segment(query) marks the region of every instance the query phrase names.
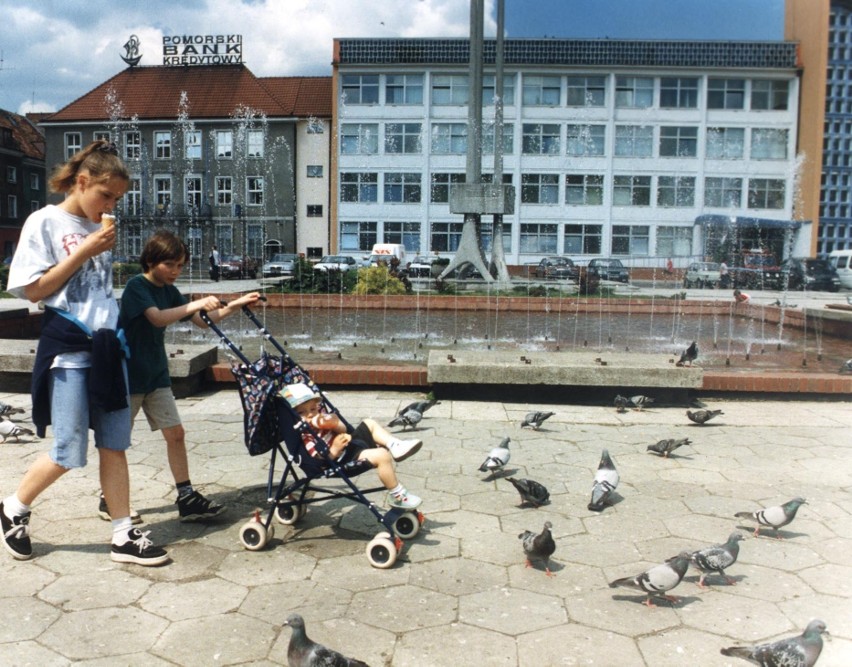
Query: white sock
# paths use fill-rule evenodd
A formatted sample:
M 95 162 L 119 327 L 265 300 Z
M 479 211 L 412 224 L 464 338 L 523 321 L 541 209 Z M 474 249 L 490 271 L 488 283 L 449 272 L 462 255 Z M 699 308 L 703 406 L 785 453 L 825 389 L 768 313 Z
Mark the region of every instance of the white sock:
M 389 493 L 395 497 L 400 498 L 406 495 L 407 491 L 404 486 L 400 483 L 398 483 L 397 486 L 390 490 Z
M 16 516 L 20 516 L 30 511 L 30 506 L 23 503 L 19 500 L 16 494 L 12 494 L 3 501 L 4 511 L 8 518 L 12 518 Z
M 113 543 L 118 544 L 122 544 L 127 541 L 128 537 L 127 534 L 132 527 L 132 521 L 129 516 L 118 519 L 112 521 L 113 533 Z

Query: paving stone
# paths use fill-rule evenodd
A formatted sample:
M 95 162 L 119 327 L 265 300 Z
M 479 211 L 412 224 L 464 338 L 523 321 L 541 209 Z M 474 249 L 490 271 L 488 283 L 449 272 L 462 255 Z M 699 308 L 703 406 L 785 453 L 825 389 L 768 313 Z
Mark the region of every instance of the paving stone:
M 642 659 L 634 641 L 625 636 L 572 623 L 524 634 L 518 638 L 519 665 L 532 667 L 538 665 L 580 665 L 587 664 L 610 665 L 635 665 L 642 664 Z
M 226 614 L 238 609 L 248 593 L 248 588 L 218 579 L 208 579 L 203 581 L 155 584 L 139 600 L 139 605 L 142 609 L 174 621 Z
M 159 633 L 159 638 L 150 651 L 163 659 L 188 667 L 207 667 L 218 664 L 248 663 L 266 658 L 277 634 L 272 621 L 266 622 L 236 614 L 226 614 L 204 618 L 175 621 Z
M 6 642 L 15 642 L 42 637 L 45 631 L 59 619 L 63 617 L 61 610 L 44 601 L 27 597 L 17 597 L 15 598 L 5 598 L 0 608 L 0 647 Z
M 545 595 L 516 588 L 491 589 L 490 590 L 459 597 L 459 620 L 464 623 L 504 633 L 510 635 L 515 635 L 550 627 L 555 627 L 567 622 L 567 614 L 561 599 L 555 595 Z M 530 572 L 536 575 L 545 579 L 543 572 Z
M 347 657 L 356 658 L 373 665 L 389 664 L 394 653 L 396 638 L 394 633 L 347 618 L 335 617 L 325 619 L 313 619 L 309 620 L 305 617 L 307 634 L 312 640 L 334 649 Z M 289 628 L 283 628 L 269 655 L 270 659 L 281 665 L 287 665 L 287 650 L 290 639 Z
M 61 576 L 37 594 L 39 598 L 63 610 L 76 611 L 96 608 L 131 605 L 144 595 L 152 583 L 125 570 L 110 570 Z M 84 595 L 80 595 L 80 591 L 85 591 Z
M 389 630 L 395 633 L 401 633 L 426 627 L 440 626 L 455 621 L 457 617 L 458 599 L 454 597 L 416 586 L 408 585 L 382 587 L 355 593 L 350 606 L 350 613 L 364 623 Z
M 33 641 L 14 641 L 0 644 L 0 665 L 37 665 L 41 667 L 65 667 L 72 662 L 60 654 L 50 650 Z
M 406 633 L 399 642 L 394 653 L 393 662 L 394 667 L 421 667 L 425 665 L 451 665 L 461 667 L 499 666 L 504 665 L 508 667 L 519 664 L 515 642 L 512 638 L 493 631 L 461 623 L 453 623 L 444 626 Z

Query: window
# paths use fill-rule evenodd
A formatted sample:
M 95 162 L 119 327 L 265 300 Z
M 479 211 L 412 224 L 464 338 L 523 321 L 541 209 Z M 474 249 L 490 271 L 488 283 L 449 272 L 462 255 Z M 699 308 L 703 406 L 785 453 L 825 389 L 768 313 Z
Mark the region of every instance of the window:
M 264 226 L 261 224 L 248 224 L 246 230 L 246 252 L 251 257 L 263 257 L 263 244 Z
M 783 209 L 785 202 L 785 181 L 782 179 L 749 179 L 747 205 L 748 209 Z
M 7 217 L 14 220 L 18 217 L 17 195 L 7 195 Z
M 233 191 L 232 178 L 229 176 L 216 177 L 216 201 L 217 205 L 231 205 L 233 201 Z
M 341 154 L 353 155 L 358 154 L 362 155 L 378 153 L 378 123 L 344 123 L 341 127 Z
M 523 76 L 522 101 L 525 106 L 558 106 L 560 102 L 561 85 L 559 76 Z
M 653 127 L 649 126 L 619 125 L 615 127 L 615 157 L 652 157 L 653 153 Z
M 618 108 L 647 108 L 651 107 L 653 102 L 654 80 L 650 78 L 622 76 L 616 77 L 616 89 L 615 106 Z
M 697 127 L 673 126 L 664 126 L 660 128 L 660 149 L 659 153 L 661 157 L 695 157 L 697 154 Z
M 233 132 L 230 130 L 220 130 L 215 132 L 216 148 L 216 155 L 217 159 L 231 159 L 233 156 Z
M 558 155 L 561 153 L 560 138 L 560 126 L 557 124 L 525 124 L 523 126 L 522 149 L 524 154 Z
M 432 125 L 431 148 L 432 154 L 465 154 L 467 143 L 467 125 L 464 123 L 437 123 Z
M 388 105 L 419 105 L 423 104 L 423 75 L 415 75 L 411 74 L 401 75 L 396 75 L 388 74 L 385 79 L 385 103 Z
M 603 204 L 603 189 L 604 179 L 603 175 L 593 174 L 568 174 L 566 177 L 566 186 L 565 201 L 566 205 L 581 206 L 599 206 Z
M 125 195 L 125 211 L 128 216 L 138 216 L 142 214 L 142 196 L 141 179 L 137 176 L 131 176 L 128 185 L 128 189 Z
M 435 75 L 432 77 L 431 96 L 432 104 L 437 106 L 458 105 L 466 105 L 468 102 L 469 92 L 468 75 Z
M 322 120 L 314 117 L 309 117 L 307 124 L 307 134 L 324 134 L 324 124 Z
M 567 81 L 567 105 L 575 107 L 601 107 L 605 106 L 605 77 L 601 76 L 568 76 Z
M 480 232 L 481 247 L 485 253 L 490 254 L 493 248 L 492 242 L 493 230 L 492 225 L 484 225 Z M 504 221 L 502 237 L 503 243 L 503 248 L 505 253 L 511 253 L 512 245 L 512 227 Z
M 159 216 L 166 213 L 171 202 L 172 194 L 172 185 L 171 176 L 155 176 L 154 181 L 156 212 Z
M 785 160 L 787 158 L 788 130 L 782 129 L 754 128 L 751 132 L 751 158 L 756 160 L 767 159 Z
M 216 241 L 221 256 L 233 254 L 233 224 L 217 224 L 216 229 Z
M 657 199 L 657 205 L 661 207 L 692 207 L 695 203 L 695 177 L 667 176 L 659 176 L 658 180 Z
M 202 203 L 202 180 L 200 176 L 187 176 L 185 179 L 185 198 L 187 209 L 197 214 L 200 211 Z
M 462 232 L 463 223 L 440 223 L 436 222 L 431 224 L 431 245 L 430 250 L 437 252 L 455 252 L 458 248 Z
M 558 204 L 559 200 L 558 193 L 558 175 L 554 174 L 522 174 L 521 181 L 521 202 L 527 204 Z
M 651 180 L 651 176 L 614 176 L 613 193 L 613 206 L 650 206 Z
M 603 156 L 605 147 L 605 125 L 567 125 L 567 130 L 566 147 L 568 156 L 579 157 L 586 157 Z
M 264 203 L 264 177 L 260 176 L 248 176 L 246 180 L 247 206 L 262 206 Z
M 323 205 L 307 205 L 306 209 L 306 213 L 307 217 L 323 217 Z
M 109 131 L 94 131 L 93 134 L 93 141 L 102 141 L 111 142 L 112 138 Z
M 707 103 L 708 109 L 743 109 L 745 104 L 745 79 L 727 79 L 709 78 L 708 85 Z
M 484 154 L 494 154 L 494 138 L 495 126 L 492 122 L 484 125 L 482 129 L 482 150 Z M 503 133 L 503 140 L 502 149 L 504 155 L 514 153 L 514 148 L 513 138 L 514 136 L 514 126 L 510 124 L 504 124 L 502 129 Z
M 483 75 L 483 105 L 493 105 L 496 101 L 496 77 L 493 75 Z M 504 106 L 514 105 L 515 89 L 515 77 L 512 75 L 504 75 L 503 80 L 503 102 Z
M 40 209 L 41 205 L 39 201 L 37 200 L 32 200 L 30 203 L 30 211 L 31 213 L 36 211 Z
M 142 231 L 142 226 L 138 224 L 129 224 L 122 227 L 123 237 L 124 235 L 125 250 L 128 257 L 139 257 L 144 247 Z M 190 245 L 190 252 L 196 257 L 194 252 Z
M 690 256 L 692 253 L 692 229 L 688 227 L 659 226 L 656 230 L 656 256 L 667 257 Z
M 742 159 L 744 155 L 744 128 L 717 127 L 711 127 L 707 129 L 706 146 L 706 155 L 708 159 Z
M 341 225 L 340 251 L 369 251 L 377 241 L 377 223 L 373 221 L 343 221 Z
M 191 131 L 187 131 L 184 135 L 184 143 L 185 155 L 187 159 L 201 159 L 201 145 L 202 135 L 200 130 L 193 130 Z
M 706 177 L 705 182 L 704 202 L 706 207 L 733 208 L 739 208 L 741 204 L 742 182 L 742 178 L 718 177 Z
M 6 174 L 7 182 L 11 184 L 17 183 L 17 168 L 14 166 L 7 166 L 6 170 Z
M 753 80 L 751 90 L 751 110 L 787 110 L 788 106 L 789 88 L 789 82 L 785 80 Z
M 398 243 L 403 245 L 407 251 L 415 253 L 420 251 L 420 222 L 386 222 L 384 225 L 384 243 Z
M 340 198 L 342 202 L 377 202 L 378 184 L 378 174 L 366 172 L 341 172 L 341 186 Z
M 431 177 L 430 192 L 430 203 L 449 203 L 449 194 L 451 185 L 464 183 L 466 179 L 464 173 L 433 173 Z
M 252 158 L 264 158 L 264 134 L 263 130 L 248 130 L 247 135 L 247 157 Z
M 171 159 L 171 133 L 167 131 L 156 131 L 154 134 L 155 154 L 155 158 L 160 159 Z
M 422 152 L 422 142 L 421 138 L 422 128 L 422 123 L 388 123 L 385 127 L 385 153 L 418 154 Z
M 389 203 L 419 203 L 421 200 L 421 177 L 419 173 L 387 173 L 384 177 L 384 202 Z
M 78 132 L 69 132 L 64 134 L 65 150 L 65 159 L 67 160 L 82 149 L 82 135 Z
M 306 165 L 306 178 L 323 178 L 324 170 L 323 165 Z
M 613 225 L 612 232 L 612 255 L 649 255 L 649 226 L 639 225 Z
M 565 254 L 600 254 L 602 246 L 602 225 L 566 224 L 564 230 L 564 250 Z
M 140 159 L 142 150 L 141 133 L 137 131 L 124 132 L 124 140 L 125 144 L 124 149 L 124 155 L 126 160 L 136 160 Z
M 379 79 L 378 75 L 342 75 L 342 91 L 343 101 L 345 105 L 364 105 L 377 104 L 379 100 Z
M 37 173 L 30 173 L 30 189 L 34 191 L 40 190 L 40 175 Z
M 522 223 L 520 226 L 520 245 L 519 249 L 520 253 L 533 254 L 554 254 L 557 252 L 558 230 L 558 224 L 548 224 Z
M 660 83 L 660 108 L 697 108 L 698 104 L 698 78 L 684 77 L 679 78 L 671 77 L 662 77 Z

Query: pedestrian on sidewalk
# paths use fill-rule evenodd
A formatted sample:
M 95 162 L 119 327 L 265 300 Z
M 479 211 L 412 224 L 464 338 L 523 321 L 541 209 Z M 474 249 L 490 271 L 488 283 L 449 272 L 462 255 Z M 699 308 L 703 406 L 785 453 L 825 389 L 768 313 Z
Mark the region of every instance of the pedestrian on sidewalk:
M 166 443 L 168 462 L 176 485 L 177 495 L 176 502 L 181 522 L 203 521 L 219 515 L 225 510 L 224 506 L 210 501 L 194 488 L 190 480 L 185 434 L 172 389 L 164 338 L 166 327 L 178 321 L 191 321 L 197 326 L 207 328 L 199 313 L 205 311 L 212 322 L 218 322 L 247 305 L 254 304 L 261 297 L 258 292 L 249 293 L 224 305 L 214 295 L 190 301 L 174 286 L 190 256 L 187 245 L 171 231 L 159 230 L 147 242 L 140 257 L 143 273 L 131 278 L 126 285 L 121 299 L 120 322 L 125 332 L 130 355 L 128 362 L 131 424 L 142 408 L 152 431 L 161 430 Z M 109 518 L 108 503 L 102 496 L 99 511 L 101 518 Z M 141 522 L 142 518 L 133 512 L 134 521 Z
M 32 379 L 33 420 L 40 438 L 45 436 L 47 425 L 52 425 L 54 439 L 50 450 L 35 460 L 21 479 L 17 491 L 0 502 L 0 518 L 4 547 L 19 561 L 33 557 L 30 530 L 31 507 L 39 495 L 70 470 L 87 464 L 88 430 L 92 427 L 100 464 L 100 485 L 112 510 L 112 561 L 150 566 L 167 562 L 168 555 L 130 522 L 129 479 L 126 452 L 130 445 L 130 413 L 122 345 L 117 331 L 119 310 L 112 286 L 112 249 L 117 241 L 115 227 L 101 225 L 101 215 L 110 213 L 128 188 L 129 174 L 113 143 L 97 140 L 77 153 L 50 177 L 50 190 L 67 195 L 59 205 L 48 205 L 31 214 L 24 224 L 10 270 L 7 291 L 45 305 Z
M 220 275 L 220 256 L 216 245 L 214 244 L 208 257 L 210 265 L 210 277 L 213 281 L 218 282 Z

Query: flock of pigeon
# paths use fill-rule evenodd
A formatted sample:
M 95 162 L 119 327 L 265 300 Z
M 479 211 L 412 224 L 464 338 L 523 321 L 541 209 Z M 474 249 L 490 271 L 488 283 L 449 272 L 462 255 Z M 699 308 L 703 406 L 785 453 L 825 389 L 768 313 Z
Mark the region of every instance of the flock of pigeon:
M 8 438 L 15 438 L 15 442 L 20 442 L 19 437 L 23 435 L 28 436 L 34 435 L 32 430 L 14 423 L 11 419 L 11 415 L 22 414 L 25 412 L 22 408 L 15 407 L 4 402 L 0 401 L 0 436 L 5 444 Z

